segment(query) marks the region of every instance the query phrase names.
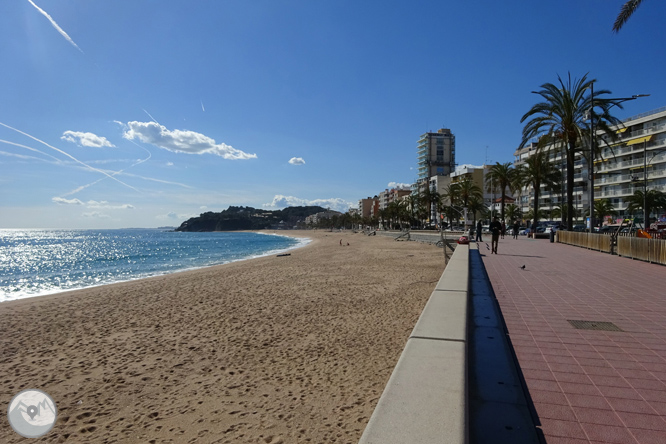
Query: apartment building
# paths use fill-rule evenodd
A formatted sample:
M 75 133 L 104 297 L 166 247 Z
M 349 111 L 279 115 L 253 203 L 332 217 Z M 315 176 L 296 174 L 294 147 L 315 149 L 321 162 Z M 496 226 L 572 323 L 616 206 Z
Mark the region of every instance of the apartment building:
M 626 119 L 613 129 L 620 139 L 612 142 L 605 134 L 598 133 L 598 143 L 601 147 L 601 154 L 594 160 L 594 200 L 609 199 L 618 213 L 618 218 L 632 217 L 627 210 L 628 203 L 626 199 L 637 190 L 658 190 L 666 193 L 666 107 Z M 553 189 L 542 188 L 539 205 L 541 210 L 548 214 L 564 205 L 566 200 L 566 161 L 562 153 L 552 148 L 546 147 L 550 160 L 561 170 L 562 178 L 559 185 Z M 577 219 L 582 220 L 589 207 L 589 191 L 588 162 L 582 154 L 578 152 L 574 165 L 574 203 Z M 530 188 L 522 190 L 516 202 L 525 213 L 533 207 L 533 193 Z M 518 166 L 524 163 L 527 158 L 536 152 L 536 144 L 534 143 L 515 151 L 514 165 Z
M 380 192 L 378 197 L 379 201 L 379 209 L 382 210 L 386 209 L 391 203 L 400 201 L 402 198 L 411 194 L 411 190 L 396 188 L 389 189 L 385 189 L 384 191 Z
M 427 182 L 432 176 L 449 176 L 455 169 L 455 137 L 451 130 L 442 128 L 435 132 L 428 132 L 421 135 L 417 143 L 418 182 Z

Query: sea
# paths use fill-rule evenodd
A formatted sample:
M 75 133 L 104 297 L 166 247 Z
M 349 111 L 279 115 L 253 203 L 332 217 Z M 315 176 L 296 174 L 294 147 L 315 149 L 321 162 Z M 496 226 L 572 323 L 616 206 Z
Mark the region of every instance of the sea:
M 305 245 L 309 240 L 278 235 L 246 232 L 217 232 L 199 233 L 177 232 L 161 229 L 58 230 L 38 229 L 0 229 L 0 303 L 7 301 L 149 277 L 281 253 Z

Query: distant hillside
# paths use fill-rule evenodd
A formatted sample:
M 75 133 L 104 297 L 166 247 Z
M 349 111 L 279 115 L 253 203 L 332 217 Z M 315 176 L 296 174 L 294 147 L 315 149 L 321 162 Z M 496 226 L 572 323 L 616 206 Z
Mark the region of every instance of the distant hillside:
M 250 207 L 236 207 L 232 206 L 220 212 L 207 212 L 183 222 L 175 231 L 192 232 L 227 231 L 244 230 L 257 230 L 283 227 L 292 228 L 298 224 L 302 224 L 307 216 L 327 210 L 318 206 L 289 207 L 282 210 L 276 210 L 272 211 L 257 209 Z

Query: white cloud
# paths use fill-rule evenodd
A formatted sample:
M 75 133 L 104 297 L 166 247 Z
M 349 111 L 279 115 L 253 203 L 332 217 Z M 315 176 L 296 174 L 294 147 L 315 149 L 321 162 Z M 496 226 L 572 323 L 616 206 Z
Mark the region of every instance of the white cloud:
M 402 190 L 407 190 L 411 189 L 411 184 L 401 183 L 393 182 L 389 182 L 387 186 L 389 187 L 387 188 L 393 189 L 394 188 Z
M 155 217 L 160 220 L 164 220 L 175 221 L 175 220 L 182 221 L 188 220 L 188 219 L 199 216 L 198 214 L 193 214 L 183 213 L 179 214 L 175 212 L 170 212 L 164 215 L 159 215 Z
M 89 200 L 88 202 L 84 202 L 76 198 L 72 199 L 67 199 L 60 197 L 53 197 L 51 201 L 58 204 L 67 205 L 81 205 L 93 209 L 134 209 L 135 207 L 130 204 L 111 204 L 106 201 L 99 201 Z
M 84 204 L 81 200 L 74 198 L 76 199 L 67 199 L 59 197 L 53 197 L 52 200 L 54 203 L 70 205 L 84 205 Z
M 111 217 L 110 216 L 106 214 L 98 212 L 91 212 L 87 213 L 84 213 L 82 214 L 84 217 L 95 218 L 107 219 Z
M 149 143 L 158 147 L 171 151 L 192 154 L 201 154 L 208 153 L 217 155 L 230 160 L 257 158 L 256 154 L 250 154 L 243 152 L 223 143 L 218 144 L 215 140 L 202 134 L 193 131 L 185 130 L 170 130 L 156 122 L 143 122 L 133 121 L 127 123 L 126 130 L 123 135 L 126 139 L 131 140 L 137 139 L 145 143 Z
M 275 195 L 272 202 L 262 205 L 266 208 L 284 208 L 292 206 L 320 206 L 324 208 L 329 208 L 336 211 L 345 212 L 355 204 L 344 200 L 340 198 L 318 199 L 311 200 L 299 198 L 291 196 Z
M 61 138 L 63 140 L 71 142 L 81 146 L 88 147 L 98 148 L 107 147 L 113 147 L 115 146 L 104 137 L 95 135 L 95 134 L 88 132 L 77 132 L 68 130 L 64 132 Z
M 457 172 L 467 169 L 483 169 L 483 166 L 479 166 L 471 164 L 461 164 L 463 165 L 458 165 L 455 170 Z
M 289 164 L 296 165 L 304 165 L 305 163 L 304 159 L 299 157 L 294 157 L 289 160 Z
M 32 0 L 27 1 L 33 6 L 43 15 L 47 18 L 55 29 L 71 44 L 82 53 L 83 52 L 68 34 L 53 20 L 51 16 L 42 9 L 35 4 Z

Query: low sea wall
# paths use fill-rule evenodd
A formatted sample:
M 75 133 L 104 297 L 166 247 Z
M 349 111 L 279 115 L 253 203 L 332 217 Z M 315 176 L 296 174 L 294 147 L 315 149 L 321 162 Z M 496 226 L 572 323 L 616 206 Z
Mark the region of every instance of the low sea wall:
M 469 287 L 469 261 L 470 249 L 476 245 L 458 245 L 448 263 L 411 334 L 373 414 L 358 444 L 392 444 L 417 443 L 421 444 L 440 443 L 462 444 L 468 441 L 467 372 L 467 330 Z

